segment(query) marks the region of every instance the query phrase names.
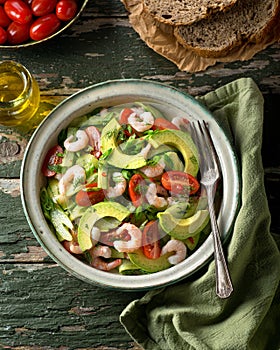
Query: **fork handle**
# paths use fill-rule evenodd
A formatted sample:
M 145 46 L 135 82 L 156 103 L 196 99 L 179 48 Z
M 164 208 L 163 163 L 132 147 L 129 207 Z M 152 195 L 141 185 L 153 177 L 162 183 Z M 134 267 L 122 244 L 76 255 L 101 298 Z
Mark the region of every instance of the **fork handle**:
M 216 294 L 221 298 L 228 298 L 231 294 L 233 290 L 233 287 L 228 269 L 224 255 L 221 240 L 218 226 L 214 209 L 213 194 L 211 190 L 208 194 L 208 201 L 210 218 L 213 238 L 214 242 L 214 252 L 216 275 Z

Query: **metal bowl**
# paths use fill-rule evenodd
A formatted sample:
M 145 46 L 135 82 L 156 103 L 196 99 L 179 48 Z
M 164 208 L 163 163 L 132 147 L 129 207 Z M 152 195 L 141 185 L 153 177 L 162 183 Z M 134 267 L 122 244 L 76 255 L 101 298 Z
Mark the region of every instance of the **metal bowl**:
M 78 1 L 78 11 L 75 17 L 71 20 L 67 22 L 59 28 L 60 29 L 53 34 L 41 40 L 35 41 L 30 39 L 30 40 L 21 44 L 11 45 L 0 45 L 0 49 L 15 49 L 27 47 L 35 45 L 42 43 L 59 35 L 72 25 L 78 18 L 81 14 L 85 7 L 88 1 L 89 0 L 82 0 Z
M 41 172 L 42 163 L 45 157 L 47 150 L 57 143 L 57 138 L 60 131 L 68 126 L 73 119 L 84 115 L 99 107 L 107 107 L 137 101 L 155 104 L 160 107 L 167 116 L 182 115 L 187 115 L 189 119 L 203 119 L 208 123 L 221 165 L 223 181 L 223 196 L 218 217 L 218 222 L 223 242 L 229 237 L 239 206 L 239 200 L 240 190 L 238 161 L 230 142 L 219 125 L 208 110 L 192 97 L 176 89 L 160 83 L 138 80 L 118 80 L 106 82 L 91 86 L 71 96 L 58 105 L 39 126 L 34 133 L 27 147 L 21 169 L 21 192 L 23 208 L 29 224 L 35 236 L 47 253 L 61 266 L 73 275 L 86 282 L 106 287 L 128 291 L 156 288 L 174 283 L 192 274 L 210 261 L 213 257 L 213 242 L 211 234 L 196 251 L 179 264 L 162 271 L 150 274 L 131 276 L 116 274 L 97 270 L 80 261 L 65 250 L 52 233 L 42 212 L 39 195 L 40 189 L 44 182 Z

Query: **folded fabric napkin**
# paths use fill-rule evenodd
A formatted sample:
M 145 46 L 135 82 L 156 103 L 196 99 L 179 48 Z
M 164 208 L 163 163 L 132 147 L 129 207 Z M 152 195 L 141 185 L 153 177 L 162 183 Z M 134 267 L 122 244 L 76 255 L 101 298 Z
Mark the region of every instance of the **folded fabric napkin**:
M 242 189 L 240 210 L 237 216 L 231 238 L 225 249 L 234 288 L 233 294 L 227 299 L 219 299 L 215 293 L 215 270 L 213 261 L 199 273 L 172 286 L 147 292 L 144 297 L 129 304 L 120 316 L 120 321 L 132 338 L 145 349 L 170 349 L 179 350 L 183 349 L 212 350 L 280 350 L 280 291 L 279 287 L 280 269 L 279 237 L 270 233 L 270 215 L 264 187 L 261 153 L 263 118 L 263 98 L 256 84 L 249 78 L 241 78 L 199 98 L 213 114 L 233 142 L 240 161 Z

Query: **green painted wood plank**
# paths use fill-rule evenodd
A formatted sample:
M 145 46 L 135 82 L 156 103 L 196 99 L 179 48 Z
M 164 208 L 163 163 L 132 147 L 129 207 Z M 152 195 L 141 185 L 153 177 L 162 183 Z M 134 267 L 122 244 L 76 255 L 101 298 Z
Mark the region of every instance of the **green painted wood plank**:
M 140 296 L 140 293 L 125 293 L 103 289 L 95 286 L 86 284 L 71 276 L 54 264 L 7 264 L 1 265 L 0 274 L 1 311 L 0 324 L 0 345 L 13 347 L 20 346 L 46 346 L 51 344 L 54 348 L 62 346 L 68 349 L 72 349 L 103 346 L 109 346 L 121 349 L 129 349 L 133 347 L 133 343 L 118 321 L 118 316 L 128 302 Z

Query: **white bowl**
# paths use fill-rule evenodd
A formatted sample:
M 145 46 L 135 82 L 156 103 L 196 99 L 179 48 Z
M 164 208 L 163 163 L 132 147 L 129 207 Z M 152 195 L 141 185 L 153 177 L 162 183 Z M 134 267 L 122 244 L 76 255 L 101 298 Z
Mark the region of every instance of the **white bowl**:
M 194 273 L 207 263 L 213 258 L 213 242 L 211 234 L 196 251 L 179 264 L 162 271 L 150 274 L 131 276 L 123 275 L 100 271 L 80 261 L 65 250 L 61 244 L 51 232 L 41 208 L 39 194 L 44 181 L 41 171 L 42 163 L 48 150 L 57 143 L 57 137 L 61 130 L 66 128 L 73 119 L 84 115 L 99 107 L 107 107 L 135 101 L 157 104 L 167 116 L 187 116 L 190 120 L 203 119 L 208 123 L 221 165 L 223 184 L 223 196 L 218 217 L 218 222 L 223 242 L 227 239 L 230 235 L 239 206 L 239 200 L 240 190 L 238 161 L 230 142 L 219 125 L 208 110 L 192 97 L 176 89 L 160 83 L 130 79 L 105 82 L 88 87 L 66 99 L 56 107 L 34 132 L 26 150 L 21 169 L 21 192 L 23 208 L 30 227 L 38 241 L 48 254 L 62 267 L 76 277 L 86 282 L 96 284 L 101 286 L 129 291 L 142 290 L 156 288 L 174 283 Z

